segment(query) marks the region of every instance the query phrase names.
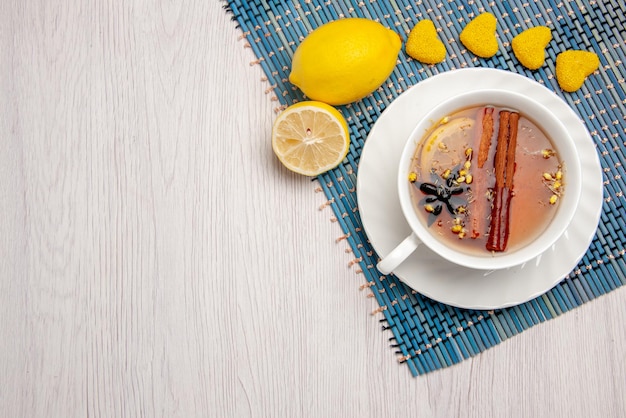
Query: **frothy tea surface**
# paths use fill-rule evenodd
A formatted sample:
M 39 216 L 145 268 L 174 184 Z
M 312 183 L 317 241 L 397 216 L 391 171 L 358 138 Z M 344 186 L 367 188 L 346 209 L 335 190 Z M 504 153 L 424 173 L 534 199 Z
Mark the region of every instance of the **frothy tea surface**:
M 443 119 L 425 134 L 412 159 L 408 180 L 414 207 L 423 222 L 447 245 L 466 253 L 492 255 L 520 248 L 534 240 L 547 226 L 556 214 L 560 198 L 565 190 L 565 168 L 550 140 L 540 128 L 522 114 L 514 110 L 487 106 L 464 109 Z

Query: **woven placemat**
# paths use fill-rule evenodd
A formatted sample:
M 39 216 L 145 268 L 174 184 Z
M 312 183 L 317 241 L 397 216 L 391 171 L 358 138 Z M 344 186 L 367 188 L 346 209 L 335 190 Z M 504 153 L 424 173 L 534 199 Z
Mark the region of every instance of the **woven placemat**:
M 349 154 L 340 166 L 316 179 L 341 227 L 355 257 L 350 263 L 365 279 L 360 289 L 368 289 L 380 306 L 372 313 L 381 316 L 382 327 L 393 332 L 391 342 L 399 362 L 407 365 L 414 376 L 454 364 L 477 354 L 534 325 L 555 317 L 626 283 L 624 203 L 626 147 L 626 96 L 624 92 L 626 45 L 626 4 L 622 1 L 548 1 L 544 0 L 455 2 L 451 0 L 377 1 L 321 1 L 283 2 L 267 0 L 246 1 L 228 0 L 224 5 L 237 22 L 246 45 L 252 48 L 266 76 L 270 92 L 274 93 L 282 108 L 306 98 L 288 80 L 293 52 L 305 36 L 323 23 L 343 17 L 365 17 L 378 21 L 400 34 L 404 40 L 415 23 L 423 19 L 431 19 L 440 30 L 439 36 L 446 44 L 448 56 L 443 63 L 431 66 L 418 63 L 401 51 L 396 68 L 381 88 L 361 101 L 339 108 L 349 122 L 352 142 Z M 564 99 L 580 117 L 590 132 L 600 157 L 604 183 L 604 199 L 599 228 L 587 252 L 577 267 L 549 292 L 522 305 L 494 311 L 477 311 L 456 308 L 430 300 L 407 287 L 393 275 L 383 276 L 375 268 L 378 258 L 362 228 L 356 197 L 356 180 L 361 149 L 371 128 L 387 105 L 408 88 L 435 74 L 464 67 L 492 67 L 518 73 L 543 84 Z M 592 50 L 600 57 L 600 69 L 588 78 L 581 89 L 571 94 L 562 92 L 555 78 L 555 61 L 557 53 L 570 49 Z M 462 29 L 472 18 L 484 11 L 493 12 L 498 22 L 499 52 L 490 59 L 481 59 L 466 51 L 458 39 Z M 546 63 L 537 71 L 530 71 L 521 66 L 511 52 L 510 40 L 523 30 L 538 25 L 551 27 L 553 38 L 548 47 Z

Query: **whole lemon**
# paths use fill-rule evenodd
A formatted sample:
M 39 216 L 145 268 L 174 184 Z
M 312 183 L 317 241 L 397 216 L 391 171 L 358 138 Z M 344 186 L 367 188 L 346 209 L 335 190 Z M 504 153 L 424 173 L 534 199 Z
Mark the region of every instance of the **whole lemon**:
M 370 94 L 386 80 L 394 69 L 402 41 L 397 33 L 372 20 L 363 18 L 344 18 L 324 24 L 309 34 L 297 48 L 293 56 L 292 67 L 289 77 L 290 82 L 300 88 L 309 98 L 333 105 L 342 105 L 356 101 Z

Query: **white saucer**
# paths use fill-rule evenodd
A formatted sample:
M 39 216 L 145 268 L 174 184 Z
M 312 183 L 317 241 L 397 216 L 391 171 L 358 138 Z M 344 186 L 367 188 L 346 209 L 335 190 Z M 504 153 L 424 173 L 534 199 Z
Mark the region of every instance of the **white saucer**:
M 364 229 L 373 247 L 379 256 L 384 257 L 411 232 L 400 207 L 396 183 L 399 158 L 405 142 L 422 115 L 441 101 L 459 93 L 480 89 L 497 88 L 520 93 L 539 101 L 554 112 L 570 131 L 580 154 L 583 175 L 582 196 L 571 226 L 549 250 L 536 259 L 523 265 L 503 270 L 485 271 L 468 269 L 446 261 L 422 245 L 394 271 L 395 275 L 414 290 L 437 301 L 458 307 L 472 309 L 496 309 L 520 304 L 539 296 L 554 287 L 575 267 L 586 252 L 595 234 L 602 208 L 603 192 L 601 167 L 595 146 L 586 128 L 575 112 L 557 95 L 542 85 L 526 77 L 507 71 L 483 68 L 471 68 L 446 72 L 422 81 L 396 98 L 378 118 L 363 147 L 358 169 L 357 188 L 358 206 Z

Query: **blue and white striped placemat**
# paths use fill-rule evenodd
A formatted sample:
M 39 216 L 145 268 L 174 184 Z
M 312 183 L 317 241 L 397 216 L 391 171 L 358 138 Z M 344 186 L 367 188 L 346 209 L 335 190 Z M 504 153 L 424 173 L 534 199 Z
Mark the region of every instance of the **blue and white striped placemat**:
M 626 4 L 622 1 L 527 0 L 517 1 L 491 1 L 473 0 L 458 2 L 450 0 L 378 1 L 327 1 L 315 0 L 296 2 L 227 0 L 225 7 L 237 22 L 247 46 L 251 47 L 264 71 L 269 87 L 282 107 L 304 100 L 303 94 L 288 81 L 293 52 L 305 36 L 323 23 L 345 17 L 365 17 L 378 21 L 399 33 L 404 40 L 416 22 L 430 18 L 441 31 L 440 37 L 446 45 L 448 54 L 445 61 L 436 65 L 423 65 L 408 57 L 402 49 L 395 69 L 389 79 L 374 93 L 358 102 L 338 108 L 349 122 L 352 144 L 348 155 L 340 166 L 317 179 L 341 228 L 354 256 L 350 263 L 362 277 L 361 287 L 377 300 L 379 307 L 373 312 L 393 335 L 391 344 L 399 362 L 407 365 L 414 376 L 451 365 L 477 354 L 534 325 L 555 317 L 626 283 L 624 233 L 626 226 L 622 217 L 625 213 L 626 111 L 625 79 L 626 41 Z M 356 180 L 361 149 L 371 128 L 387 105 L 408 88 L 435 74 L 464 67 L 491 67 L 515 72 L 542 83 L 561 97 L 578 113 L 590 132 L 600 157 L 604 178 L 604 201 L 599 228 L 587 252 L 577 267 L 554 288 L 542 296 L 518 306 L 494 311 L 477 311 L 461 309 L 435 302 L 406 287 L 394 275 L 382 276 L 375 268 L 378 258 L 362 228 L 356 197 Z M 600 58 L 600 69 L 588 78 L 581 89 L 573 93 L 562 93 L 555 78 L 555 60 L 558 53 L 568 49 L 593 50 Z M 498 22 L 499 53 L 489 59 L 478 58 L 466 50 L 459 40 L 460 31 L 474 17 L 484 11 L 493 12 Z M 553 38 L 548 46 L 546 63 L 537 71 L 530 71 L 521 66 L 511 52 L 510 40 L 523 30 L 538 25 L 551 27 Z

